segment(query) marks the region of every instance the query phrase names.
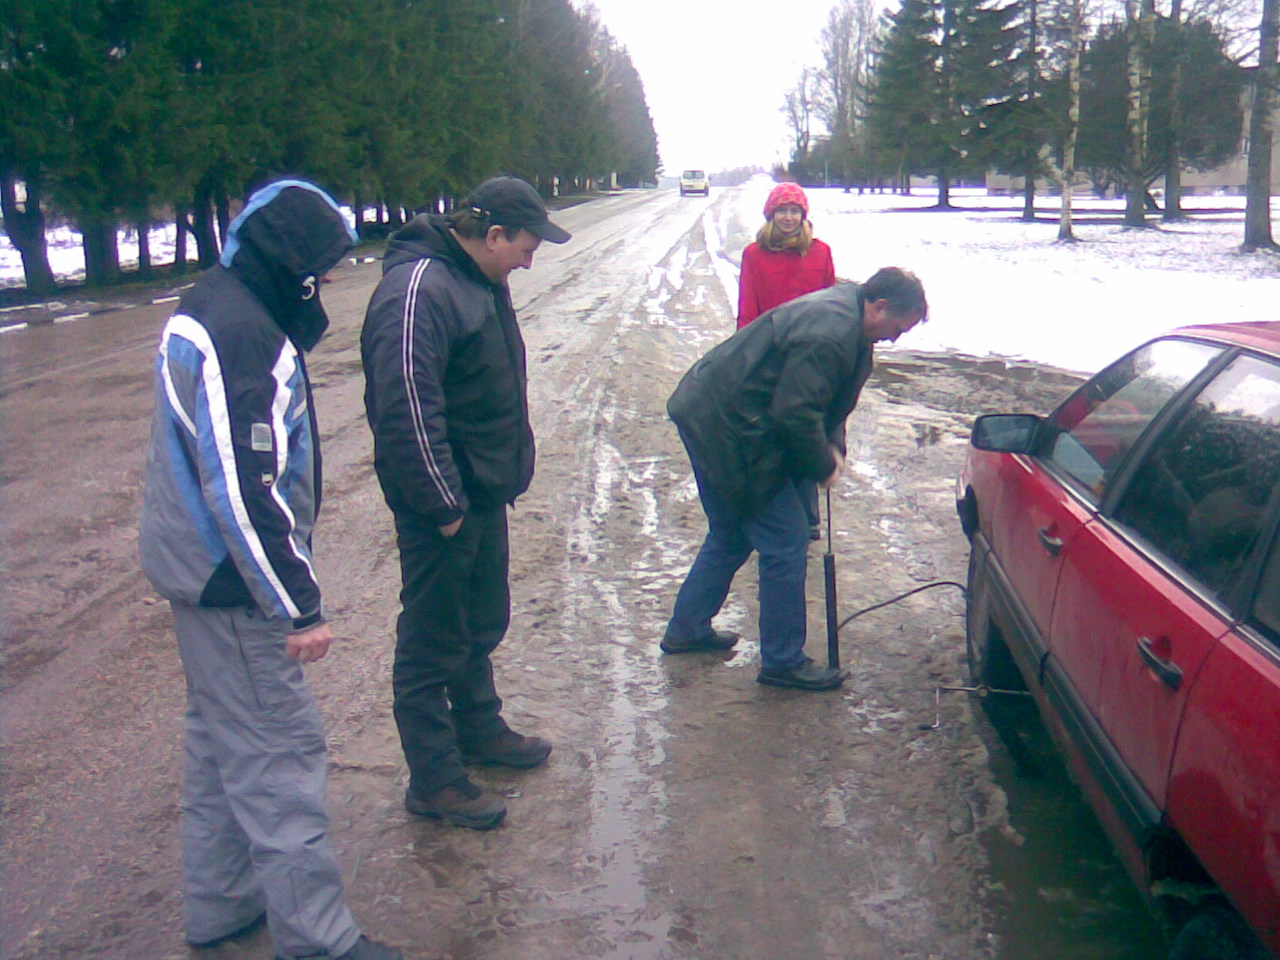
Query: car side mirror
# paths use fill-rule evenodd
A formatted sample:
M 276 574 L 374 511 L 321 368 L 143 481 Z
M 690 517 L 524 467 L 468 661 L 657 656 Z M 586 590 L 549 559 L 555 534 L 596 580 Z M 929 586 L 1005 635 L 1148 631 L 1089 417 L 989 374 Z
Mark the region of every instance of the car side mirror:
M 1004 453 L 1033 453 L 1044 422 L 1042 417 L 1030 414 L 994 414 L 977 417 L 971 436 L 971 445 L 979 450 Z

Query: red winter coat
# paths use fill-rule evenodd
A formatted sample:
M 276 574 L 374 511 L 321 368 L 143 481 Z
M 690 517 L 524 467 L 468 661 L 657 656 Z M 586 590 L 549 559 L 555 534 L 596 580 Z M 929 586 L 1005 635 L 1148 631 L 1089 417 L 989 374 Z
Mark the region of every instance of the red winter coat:
M 807 293 L 833 286 L 836 280 L 830 246 L 815 238 L 808 252 L 802 257 L 796 250 L 770 251 L 755 243 L 748 245 L 743 254 L 740 282 L 738 330 L 746 326 L 767 310 Z

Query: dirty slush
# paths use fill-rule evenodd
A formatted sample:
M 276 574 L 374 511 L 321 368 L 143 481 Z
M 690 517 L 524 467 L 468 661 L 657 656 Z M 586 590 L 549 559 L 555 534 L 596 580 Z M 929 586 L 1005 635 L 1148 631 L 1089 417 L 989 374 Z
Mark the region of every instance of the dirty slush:
M 334 326 L 311 363 L 325 452 L 325 500 L 316 545 L 330 615 L 343 642 L 309 674 L 328 725 L 331 752 L 330 811 L 354 913 L 364 927 L 416 957 L 647 960 L 888 960 L 1141 955 L 1106 931 L 1146 923 L 1084 808 L 1055 780 L 1053 812 L 1093 838 L 1056 851 L 1065 877 L 1036 880 L 1018 851 L 1030 845 L 1009 800 L 1017 774 L 1000 768 L 998 740 L 965 694 L 936 694 L 937 686 L 966 681 L 961 592 L 933 589 L 854 621 L 842 631 L 842 659 L 852 674 L 840 692 L 806 694 L 757 686 L 752 642 L 728 654 L 662 658 L 657 646 L 674 594 L 705 532 L 691 472 L 663 404 L 684 369 L 731 329 L 730 308 L 715 282 L 698 226 L 669 227 L 648 263 L 683 263 L 678 287 L 617 260 L 624 227 L 603 219 L 575 232 L 584 242 L 517 300 L 528 345 L 531 408 L 540 448 L 535 484 L 511 512 L 513 625 L 495 661 L 511 724 L 556 741 L 550 765 L 527 773 L 480 767 L 476 780 L 506 795 L 510 813 L 503 829 L 484 834 L 411 819 L 401 805 L 407 776 L 390 711 L 390 674 L 399 577 L 393 531 L 377 488 L 360 398 L 358 331 L 377 263 L 344 266 L 324 292 Z M 134 547 L 155 335 L 170 307 L 118 311 L 96 336 L 49 324 L 2 341 L 4 597 L 3 942 L 4 958 L 183 958 L 179 859 L 182 681 L 166 612 L 137 571 Z M 968 550 L 955 518 L 953 485 L 975 413 L 1050 409 L 1080 378 L 1038 366 L 887 350 L 848 425 L 850 470 L 832 496 L 841 615 L 935 580 L 964 580 Z M 755 637 L 754 568 L 742 570 L 718 625 Z M 822 550 L 810 551 L 810 656 L 825 658 Z M 204 955 L 255 960 L 271 956 L 262 933 Z M 632 238 L 639 216 L 671 217 L 649 200 L 626 211 Z

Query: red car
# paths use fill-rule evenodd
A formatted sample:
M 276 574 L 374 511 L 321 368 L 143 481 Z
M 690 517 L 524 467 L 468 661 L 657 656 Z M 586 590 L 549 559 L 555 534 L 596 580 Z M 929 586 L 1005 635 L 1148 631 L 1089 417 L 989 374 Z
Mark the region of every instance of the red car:
M 1280 509 L 1280 322 L 1185 327 L 1145 344 L 1086 382 L 1048 417 L 1019 414 L 980 416 L 957 491 L 961 524 L 971 540 L 967 623 L 970 670 L 980 686 L 1029 690 L 1074 775 L 1141 890 L 1173 933 L 1172 959 L 1280 958 Z

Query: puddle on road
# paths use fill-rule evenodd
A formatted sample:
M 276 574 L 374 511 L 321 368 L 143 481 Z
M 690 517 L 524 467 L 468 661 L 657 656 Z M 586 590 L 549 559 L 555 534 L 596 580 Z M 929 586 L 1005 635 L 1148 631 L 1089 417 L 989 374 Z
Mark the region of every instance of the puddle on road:
M 638 851 L 642 842 L 641 821 L 655 827 L 649 810 L 635 810 L 634 803 L 665 809 L 662 779 L 646 774 L 641 767 L 659 765 L 665 757 L 662 742 L 667 736 L 664 727 L 641 714 L 627 694 L 611 698 L 606 728 L 609 751 L 598 767 L 591 802 L 592 849 L 601 853 L 600 874 L 602 887 L 595 896 L 613 916 L 603 924 L 612 946 L 600 956 L 601 960 L 655 960 L 664 952 L 673 918 L 651 903 L 642 880 L 643 868 Z M 627 657 L 627 647 L 611 644 L 609 661 L 610 689 L 625 691 L 644 686 L 646 699 L 660 712 L 667 706 L 664 698 Z M 636 784 L 649 783 L 649 796 L 637 795 Z
M 617 584 L 589 573 L 591 563 L 570 565 L 575 582 L 567 594 L 580 607 L 572 614 L 578 620 L 594 620 L 601 633 L 615 641 L 605 644 L 603 689 L 619 692 L 609 698 L 603 725 L 605 751 L 596 764 L 590 807 L 590 849 L 598 856 L 599 884 L 588 893 L 591 911 L 600 917 L 601 931 L 610 946 L 597 956 L 602 960 L 655 960 L 665 951 L 673 919 L 651 901 L 644 885 L 640 851 L 650 846 L 646 832 L 662 825 L 666 806 L 664 782 L 650 771 L 665 760 L 667 702 L 662 681 L 651 663 L 637 661 L 629 652 L 647 646 L 634 637 L 635 626 L 628 614 Z M 628 465 L 620 451 L 603 438 L 603 430 L 592 437 L 587 457 L 593 468 L 593 496 L 584 500 L 573 525 L 575 549 L 590 560 L 601 552 L 604 528 L 615 501 L 641 493 L 642 536 L 653 541 L 657 528 L 657 508 L 652 493 L 653 458 Z M 617 410 L 599 394 L 592 399 L 597 423 L 613 424 Z M 645 709 L 638 707 L 634 696 L 643 696 Z M 655 540 L 661 554 L 667 551 Z
M 981 724 L 988 729 L 992 774 L 1007 796 L 1009 822 L 1018 838 L 994 834 L 983 839 L 990 862 L 990 884 L 986 905 L 997 944 L 997 960 L 1145 960 L 1166 955 L 1166 942 L 1097 821 L 1053 751 L 1047 733 L 1036 718 L 1025 721 L 1040 771 L 1030 774 L 1020 770 L 984 717 Z

